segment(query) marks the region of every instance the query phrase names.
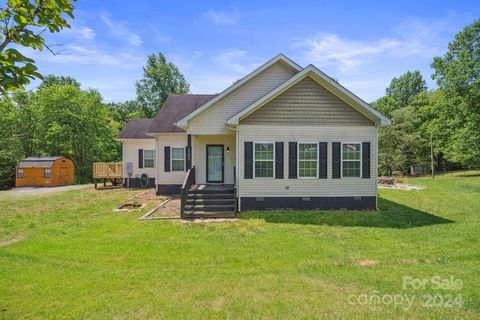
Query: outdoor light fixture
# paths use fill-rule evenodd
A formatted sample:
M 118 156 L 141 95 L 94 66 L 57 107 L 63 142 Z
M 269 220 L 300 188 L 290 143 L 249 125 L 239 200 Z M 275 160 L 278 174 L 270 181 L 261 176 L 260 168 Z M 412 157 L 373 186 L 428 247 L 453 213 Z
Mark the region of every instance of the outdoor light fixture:
M 226 152 L 229 153 L 230 152 L 230 148 L 228 145 L 226 148 Z

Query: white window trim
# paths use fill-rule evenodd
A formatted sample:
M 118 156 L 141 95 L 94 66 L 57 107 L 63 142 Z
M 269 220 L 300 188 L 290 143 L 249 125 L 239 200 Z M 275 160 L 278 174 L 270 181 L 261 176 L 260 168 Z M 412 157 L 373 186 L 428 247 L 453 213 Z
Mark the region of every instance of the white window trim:
M 24 174 L 24 169 L 22 168 L 18 168 L 17 173 L 17 177 L 19 178 L 23 178 L 25 173 Z M 21 174 L 20 172 L 21 170 Z
M 170 166 L 170 171 L 173 172 L 182 172 L 186 171 L 186 148 L 182 146 L 173 146 L 171 147 Z M 173 167 L 173 160 L 183 160 L 184 162 L 183 170 L 174 170 Z M 174 159 L 173 156 L 173 149 L 183 149 L 183 159 Z
M 363 150 L 363 146 L 362 142 L 361 142 L 355 141 L 357 142 L 341 142 L 341 148 L 340 152 L 341 158 L 341 164 L 340 168 L 341 178 L 344 179 L 361 179 L 363 174 L 362 169 Z M 344 160 L 347 161 L 359 161 L 360 163 L 360 173 L 358 177 L 344 177 L 343 174 L 343 145 L 345 144 L 359 144 L 360 146 L 360 159 L 358 160 Z
M 143 152 L 143 168 L 146 169 L 154 169 L 156 166 L 156 153 L 155 149 L 144 149 Z M 153 167 L 146 167 L 145 165 L 145 161 L 147 158 L 145 156 L 145 151 L 152 151 L 153 153 L 153 158 L 148 158 L 150 161 L 150 159 L 153 160 Z
M 318 165 L 319 159 L 319 143 L 317 142 L 309 141 L 311 142 L 305 141 L 300 141 L 298 142 L 297 143 L 297 178 L 302 179 L 318 179 L 319 171 Z M 314 161 L 312 160 L 300 160 L 299 154 L 300 150 L 300 144 L 315 144 L 317 148 L 316 167 L 316 176 L 314 177 L 300 177 L 300 161 Z
M 253 144 L 253 175 L 254 179 L 275 179 L 275 173 L 276 175 L 275 168 L 275 164 L 276 160 L 275 157 L 276 153 L 275 146 L 275 142 L 269 141 L 254 141 Z M 273 159 L 271 160 L 257 160 L 260 162 L 272 161 L 273 163 L 273 176 L 271 177 L 256 177 L 255 169 L 256 167 L 255 163 L 257 162 L 255 155 L 255 145 L 257 144 L 272 144 L 273 146 Z
M 51 173 L 51 168 L 44 168 L 44 178 L 51 178 L 52 172 Z M 47 174 L 47 169 L 48 171 L 48 177 Z

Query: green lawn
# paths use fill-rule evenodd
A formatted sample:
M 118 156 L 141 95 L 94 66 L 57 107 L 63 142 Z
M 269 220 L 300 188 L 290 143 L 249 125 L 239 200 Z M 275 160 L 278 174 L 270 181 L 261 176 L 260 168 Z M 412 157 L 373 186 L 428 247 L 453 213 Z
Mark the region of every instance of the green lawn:
M 295 212 L 243 213 L 237 223 L 199 224 L 181 224 L 177 221 L 137 221 L 142 212 L 128 213 L 112 212 L 112 208 L 135 192 L 119 190 L 96 192 L 78 190 L 34 196 L 13 196 L 7 192 L 0 192 L 0 287 L 0 319 L 125 319 L 182 318 L 186 319 L 231 318 L 249 319 L 258 318 L 346 318 L 410 319 L 429 318 L 480 318 L 480 170 L 440 175 L 434 179 L 426 178 L 407 179 L 409 183 L 424 185 L 427 189 L 418 191 L 380 190 L 379 212 Z M 445 279 L 452 277 L 462 280 L 462 288 L 444 290 L 432 287 L 431 282 L 423 289 L 402 288 L 403 276 L 427 280 L 435 276 Z M 414 298 L 411 307 L 389 304 L 389 297 L 405 297 Z M 363 303 L 362 298 L 381 297 L 385 303 Z M 436 294 L 438 306 L 429 304 L 428 295 Z M 24 239 L 6 246 L 5 239 Z M 451 297 L 463 298 L 452 304 Z

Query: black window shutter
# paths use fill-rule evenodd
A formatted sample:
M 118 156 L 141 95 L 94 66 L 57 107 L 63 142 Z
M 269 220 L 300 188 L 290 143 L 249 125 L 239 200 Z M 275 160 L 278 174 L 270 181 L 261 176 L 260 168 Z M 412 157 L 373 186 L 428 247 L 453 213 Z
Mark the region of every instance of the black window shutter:
M 138 152 L 138 168 L 143 168 L 143 149 L 139 149 Z
M 370 178 L 370 156 L 371 158 L 370 152 L 371 154 L 370 147 L 370 142 L 363 142 L 362 145 L 362 178 Z
M 169 146 L 165 146 L 164 149 L 164 171 L 166 172 L 170 172 L 170 148 Z
M 244 179 L 253 179 L 253 142 L 244 142 Z
M 191 154 L 192 148 L 191 143 L 192 139 L 191 138 L 191 134 L 187 135 L 187 146 L 185 150 L 186 160 L 186 171 L 188 171 L 192 166 L 192 159 Z
M 289 142 L 289 179 L 296 179 L 297 177 L 297 142 Z
M 339 142 L 332 142 L 332 178 L 341 178 L 341 143 Z
M 327 152 L 327 142 L 319 142 L 319 178 L 322 179 L 326 179 L 327 177 L 327 163 L 328 159 Z
M 283 167 L 284 149 L 284 142 L 275 142 L 275 179 L 283 179 L 284 177 Z

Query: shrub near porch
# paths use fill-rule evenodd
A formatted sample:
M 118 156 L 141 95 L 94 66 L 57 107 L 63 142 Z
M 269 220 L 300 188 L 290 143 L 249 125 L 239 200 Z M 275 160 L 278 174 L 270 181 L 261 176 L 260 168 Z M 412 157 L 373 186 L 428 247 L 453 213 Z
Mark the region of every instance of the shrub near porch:
M 132 195 L 136 191 L 116 190 L 101 192 L 78 190 L 34 196 L 13 197 L 10 193 L 0 193 L 0 318 L 15 319 L 74 318 L 104 319 L 187 318 L 351 318 L 480 318 L 480 298 L 478 288 L 480 269 L 479 253 L 480 171 L 469 171 L 442 175 L 435 178 L 414 178 L 405 182 L 426 186 L 424 191 L 380 190 L 380 212 L 242 212 L 239 222 L 224 224 L 181 224 L 177 222 L 137 221 L 142 212 L 116 213 L 111 209 Z M 464 286 L 459 291 L 402 289 L 403 276 L 422 279 L 437 276 L 444 278 L 452 276 L 462 280 Z M 348 303 L 349 296 L 378 293 L 415 295 L 416 299 L 409 310 L 391 305 L 365 305 Z M 423 307 L 423 295 L 429 293 L 462 295 L 464 302 L 462 308 Z

